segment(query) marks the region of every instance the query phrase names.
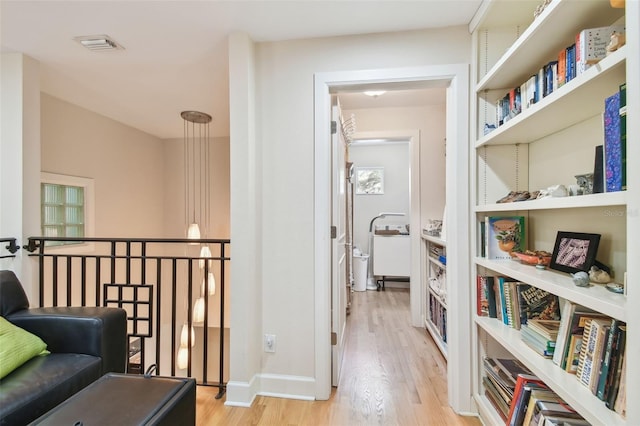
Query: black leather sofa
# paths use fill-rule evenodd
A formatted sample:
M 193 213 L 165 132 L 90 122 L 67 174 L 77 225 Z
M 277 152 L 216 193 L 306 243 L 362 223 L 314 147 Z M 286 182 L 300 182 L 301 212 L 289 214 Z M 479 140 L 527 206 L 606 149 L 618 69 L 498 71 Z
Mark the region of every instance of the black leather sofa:
M 77 307 L 29 308 L 29 302 L 19 281 L 12 271 L 0 271 L 0 315 L 10 322 L 40 337 L 47 345 L 50 355 L 34 357 L 0 380 L 0 425 L 26 425 L 59 404 L 108 372 L 125 372 L 127 348 L 127 326 L 126 311 L 117 308 L 95 307 Z

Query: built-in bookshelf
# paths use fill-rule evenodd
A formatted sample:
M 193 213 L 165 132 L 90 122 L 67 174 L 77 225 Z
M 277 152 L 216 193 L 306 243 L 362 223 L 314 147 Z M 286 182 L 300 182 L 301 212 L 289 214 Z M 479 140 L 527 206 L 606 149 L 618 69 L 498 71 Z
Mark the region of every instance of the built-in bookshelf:
M 640 297 L 633 290 L 623 294 L 613 293 L 602 285 L 576 286 L 568 273 L 526 265 L 514 260 L 490 260 L 481 256 L 482 239 L 481 224 L 488 216 L 516 215 L 526 217 L 527 249 L 552 251 L 557 231 L 596 233 L 602 235 L 597 259 L 612 268 L 614 281 L 622 283 L 625 271 L 629 284 L 639 269 L 632 262 L 640 257 L 640 251 L 632 235 L 638 228 L 638 181 L 628 180 L 627 191 L 563 197 L 552 197 L 507 203 L 496 202 L 511 191 L 537 191 L 560 184 L 567 186 L 576 183 L 575 176 L 593 171 L 595 146 L 603 144 L 602 116 L 605 99 L 617 91 L 629 75 L 638 75 L 639 39 L 627 37 L 627 44 L 498 126 L 496 106 L 506 92 L 523 84 L 546 64 L 557 58 L 560 51 L 575 42 L 575 36 L 584 29 L 624 24 L 628 34 L 638 34 L 639 6 L 627 1 L 627 8 L 612 8 L 608 0 L 552 0 L 536 18 L 533 12 L 543 1 L 506 2 L 485 0 L 470 25 L 473 37 L 474 61 L 472 68 L 472 182 L 472 246 L 478 249 L 471 261 L 470 291 L 476 296 L 476 276 L 501 276 L 533 286 L 559 296 L 561 305 L 572 302 L 622 321 L 631 329 L 638 327 L 638 317 L 630 307 L 640 304 Z M 504 422 L 486 396 L 483 381 L 483 358 L 497 356 L 518 359 L 591 424 L 622 425 L 640 424 L 640 410 L 628 404 L 626 418 L 608 407 L 571 374 L 531 349 L 521 338 L 521 332 L 495 319 L 474 315 L 472 329 L 473 351 L 473 396 L 477 409 L 485 424 L 500 424 Z M 627 152 L 627 170 L 640 166 L 636 147 Z M 638 367 L 628 362 L 626 373 L 627 382 L 640 375 Z M 638 140 L 638 125 L 627 126 L 627 140 Z M 627 96 L 628 108 L 637 111 L 638 103 Z M 637 95 L 638 78 L 626 84 Z M 638 396 L 638 390 L 627 390 L 627 395 Z
M 424 293 L 425 297 L 424 312 L 424 321 L 426 330 L 431 334 L 438 347 L 445 358 L 447 357 L 447 291 L 446 268 L 446 242 L 438 237 L 427 235 L 423 233 L 422 238 L 425 245 L 425 268 Z

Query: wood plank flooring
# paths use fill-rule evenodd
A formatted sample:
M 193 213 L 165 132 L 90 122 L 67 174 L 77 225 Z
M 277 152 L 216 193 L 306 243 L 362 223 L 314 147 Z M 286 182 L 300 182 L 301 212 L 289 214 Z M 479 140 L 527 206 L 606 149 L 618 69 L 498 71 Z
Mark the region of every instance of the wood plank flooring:
M 302 401 L 258 396 L 250 408 L 225 407 L 222 400 L 214 400 L 217 388 L 197 387 L 197 425 L 291 425 L 319 426 L 328 425 L 400 425 L 404 426 L 419 425 L 480 425 L 478 418 L 457 416 L 447 404 L 446 362 L 424 328 L 414 328 L 410 324 L 409 291 L 404 289 L 387 288 L 384 292 L 370 291 L 353 293 L 351 313 L 348 318 L 348 335 L 343 368 L 339 386 L 334 388 L 329 401 Z

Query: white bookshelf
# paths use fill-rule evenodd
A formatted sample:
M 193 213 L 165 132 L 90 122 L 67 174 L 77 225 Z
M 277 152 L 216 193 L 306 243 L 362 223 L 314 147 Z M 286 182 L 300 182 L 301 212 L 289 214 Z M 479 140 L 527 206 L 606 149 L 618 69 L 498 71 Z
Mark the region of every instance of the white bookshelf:
M 445 336 L 442 335 L 440 320 L 438 319 L 434 322 L 432 318 L 432 312 L 440 312 L 444 310 L 446 316 L 448 311 L 446 299 L 447 282 L 446 277 L 446 265 L 440 261 L 438 257 L 434 256 L 432 248 L 439 250 L 446 256 L 446 242 L 440 238 L 433 236 L 427 235 L 423 233 L 422 238 L 425 245 L 426 260 L 425 261 L 425 279 L 423 280 L 424 292 L 424 321 L 426 330 L 430 333 L 437 346 L 445 358 L 447 358 L 447 345 Z M 442 277 L 439 281 L 442 286 L 434 288 L 431 284 L 438 276 Z M 447 318 L 444 326 L 446 331 Z
M 637 34 L 640 23 L 640 6 L 627 0 L 627 10 L 611 8 L 608 0 L 553 0 L 537 18 L 533 19 L 533 11 L 540 1 L 507 2 L 496 0 L 485 0 L 470 25 L 473 39 L 474 59 L 472 66 L 472 159 L 472 246 L 479 247 L 479 224 L 486 216 L 516 214 L 525 216 L 527 221 L 529 249 L 546 249 L 553 247 L 555 232 L 562 230 L 598 233 L 602 235 L 598 259 L 614 267 L 616 281 L 621 282 L 623 272 L 627 272 L 630 285 L 632 276 L 637 276 L 640 253 L 634 232 L 638 230 L 638 187 L 634 169 L 640 166 L 637 147 L 627 151 L 628 191 L 497 204 L 495 200 L 507 190 L 539 190 L 540 175 L 555 177 L 559 183 L 568 183 L 567 178 L 594 167 L 583 160 L 602 139 L 592 129 L 603 109 L 604 99 L 617 91 L 620 84 L 626 81 L 628 110 L 638 111 L 638 100 L 629 97 L 639 93 L 638 78 L 626 80 L 627 75 L 639 75 L 640 40 L 628 36 Z M 608 408 L 572 375 L 530 349 L 520 338 L 520 332 L 495 319 L 476 316 L 474 302 L 472 331 L 473 361 L 473 397 L 478 413 L 485 424 L 499 424 L 503 421 L 485 395 L 482 380 L 484 356 L 511 356 L 521 361 L 593 425 L 640 425 L 640 410 L 628 402 L 626 419 Z M 581 29 L 611 25 L 623 21 L 627 29 L 627 44 L 498 128 L 485 135 L 483 129 L 485 122 L 491 123 L 495 113 L 495 103 L 511 88 L 519 86 L 548 62 L 557 58 L 558 52 L 571 44 Z M 543 270 L 511 260 L 497 261 L 472 256 L 471 291 L 475 298 L 476 275 L 501 275 L 529 284 L 557 295 L 565 301 L 571 301 L 626 322 L 629 329 L 637 329 L 639 318 L 632 306 L 640 305 L 640 292 L 631 290 L 625 295 L 610 292 L 603 286 L 577 287 L 569 274 L 547 269 Z M 565 163 L 539 164 L 546 151 L 553 157 L 557 147 L 577 154 Z M 627 382 L 633 387 L 640 375 L 638 367 L 628 363 Z M 639 140 L 639 126 L 634 123 L 627 126 L 627 140 Z M 627 402 L 639 394 L 635 388 L 627 392 Z M 633 342 L 627 352 L 638 346 Z

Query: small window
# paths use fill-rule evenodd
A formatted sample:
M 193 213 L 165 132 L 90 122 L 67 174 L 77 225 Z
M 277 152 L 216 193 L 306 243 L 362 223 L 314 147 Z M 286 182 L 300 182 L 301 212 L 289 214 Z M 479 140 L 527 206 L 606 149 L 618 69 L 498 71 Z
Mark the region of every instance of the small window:
M 379 195 L 384 194 L 384 167 L 361 167 L 356 169 L 356 194 Z
M 80 238 L 92 235 L 92 202 L 93 180 L 84 178 L 46 173 L 42 173 L 41 186 L 41 229 L 43 237 L 75 237 Z M 46 242 L 50 246 L 77 244 L 76 242 Z

